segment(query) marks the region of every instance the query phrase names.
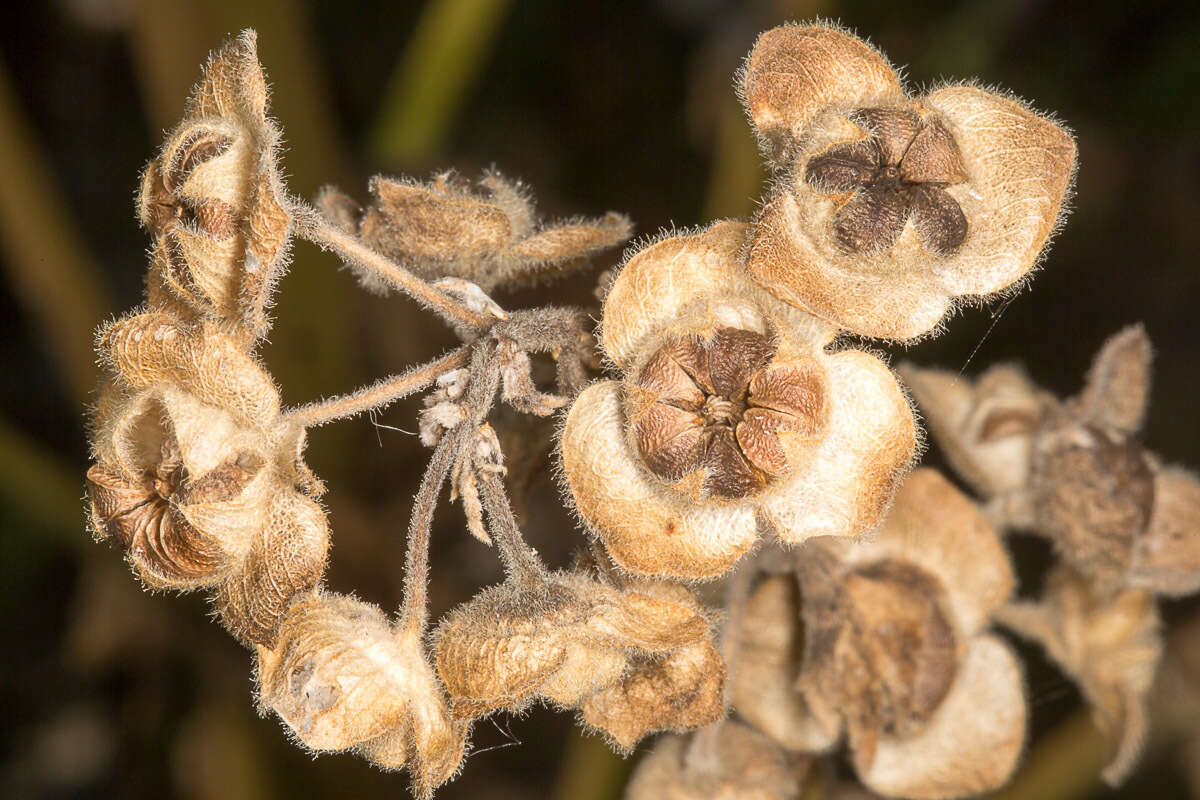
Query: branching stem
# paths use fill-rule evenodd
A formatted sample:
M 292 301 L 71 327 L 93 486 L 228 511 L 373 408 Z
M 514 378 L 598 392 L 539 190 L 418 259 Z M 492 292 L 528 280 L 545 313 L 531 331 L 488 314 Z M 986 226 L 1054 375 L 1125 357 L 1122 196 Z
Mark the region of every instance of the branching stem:
M 469 347 L 463 346 L 440 358 L 397 375 L 386 377 L 373 384 L 350 393 L 319 401 L 285 412 L 288 419 L 297 421 L 306 428 L 316 427 L 368 411 L 384 408 L 394 402 L 424 389 L 441 376 L 466 365 L 470 357 Z
M 485 330 L 495 322 L 495 318 L 475 312 L 456 299 L 438 289 L 390 259 L 366 246 L 355 236 L 340 229 L 330 223 L 316 210 L 302 201 L 293 198 L 293 213 L 296 234 L 325 249 L 331 249 L 343 258 L 378 276 L 425 307 L 435 312 L 454 325 L 459 325 L 480 331 Z
M 490 523 L 490 532 L 509 576 L 531 589 L 547 585 L 547 570 L 537 553 L 524 539 L 514 516 L 501 479 L 498 475 L 490 473 L 483 476 L 481 489 L 482 501 Z
M 427 604 L 429 555 L 432 521 L 441 489 L 453 465 L 464 438 L 469 438 L 470 431 L 462 426 L 445 435 L 435 448 L 415 498 L 408 534 L 406 553 L 404 595 L 402 603 L 402 630 L 406 633 L 423 634 L 427 622 L 428 612 Z

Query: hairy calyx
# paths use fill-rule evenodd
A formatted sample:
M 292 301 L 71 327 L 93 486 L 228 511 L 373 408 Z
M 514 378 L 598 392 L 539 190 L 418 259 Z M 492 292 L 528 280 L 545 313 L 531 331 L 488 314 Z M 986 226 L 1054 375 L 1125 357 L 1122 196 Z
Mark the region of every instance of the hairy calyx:
M 759 491 L 790 468 L 779 434 L 787 432 L 809 437 L 818 427 L 824 400 L 824 385 L 818 365 L 809 358 L 786 364 L 773 364 L 778 348 L 771 336 L 735 328 L 718 328 L 707 341 L 697 334 L 672 337 L 648 360 L 631 387 L 653 400 L 632 422 L 637 451 L 650 471 L 672 483 L 702 469 L 701 493 L 726 498 L 740 498 Z

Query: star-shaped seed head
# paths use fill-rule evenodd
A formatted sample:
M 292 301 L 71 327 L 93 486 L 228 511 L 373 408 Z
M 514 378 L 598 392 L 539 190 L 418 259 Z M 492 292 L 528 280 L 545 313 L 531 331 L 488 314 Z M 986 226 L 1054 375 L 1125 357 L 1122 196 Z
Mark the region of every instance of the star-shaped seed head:
M 963 243 L 967 233 L 967 220 L 957 201 L 944 188 L 968 180 L 955 139 L 942 123 L 932 118 L 924 118 L 908 108 L 866 108 L 856 110 L 849 118 L 870 134 L 869 138 L 835 146 L 808 162 L 804 179 L 817 190 L 833 194 L 853 193 L 834 215 L 834 232 L 840 246 L 851 253 L 876 253 L 887 249 L 895 243 L 911 216 L 923 247 L 940 256 L 952 253 Z
M 670 338 L 647 362 L 631 385 L 632 392 L 653 399 L 633 417 L 633 435 L 637 450 L 648 469 L 672 484 L 702 469 L 701 495 L 730 499 L 748 496 L 787 472 L 789 465 L 778 435 L 783 432 L 811 437 L 820 428 L 825 392 L 823 374 L 814 360 L 808 359 L 785 366 L 770 367 L 778 348 L 770 336 L 735 328 L 720 328 L 707 340 L 696 334 Z

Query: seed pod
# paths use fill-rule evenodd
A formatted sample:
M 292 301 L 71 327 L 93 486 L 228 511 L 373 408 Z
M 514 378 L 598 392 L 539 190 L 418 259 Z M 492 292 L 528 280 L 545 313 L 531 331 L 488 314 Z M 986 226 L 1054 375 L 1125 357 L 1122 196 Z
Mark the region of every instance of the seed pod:
M 754 279 L 784 301 L 860 335 L 909 341 L 932 332 L 960 297 L 993 295 L 1017 283 L 1032 269 L 1049 237 L 1059 226 L 1075 167 L 1075 145 L 1068 132 L 1017 100 L 965 84 L 946 86 L 920 97 L 910 98 L 881 54 L 849 34 L 831 27 L 786 25 L 760 36 L 742 71 L 742 94 L 768 160 L 786 173 L 756 221 L 747 267 Z
M 605 304 L 601 335 L 607 355 L 625 374 L 625 380 L 596 382 L 579 395 L 567 418 L 561 441 L 564 479 L 579 512 L 621 568 L 643 575 L 705 580 L 723 574 L 758 541 L 760 523 L 789 544 L 817 535 L 857 535 L 877 523 L 915 449 L 915 422 L 891 372 L 875 357 L 856 350 L 827 353 L 834 331 L 815 318 L 784 305 L 747 279 L 740 258 L 749 228 L 742 223 L 721 222 L 698 234 L 665 238 L 633 255 L 614 282 Z
M 375 202 L 362 216 L 360 233 L 365 244 L 401 262 L 421 276 L 430 279 L 452 277 L 465 279 L 488 291 L 498 285 L 539 278 L 627 241 L 632 231 L 628 217 L 612 212 L 596 220 L 571 220 L 549 225 L 539 225 L 526 188 L 490 171 L 479 183 L 484 192 L 474 192 L 467 181 L 452 173 L 439 174 L 428 184 L 378 177 L 370 183 Z M 382 288 L 365 273 L 362 278 L 375 288 Z M 335 211 L 339 219 L 345 219 L 341 207 Z
M 734 721 L 725 721 L 690 738 L 678 736 L 664 737 L 638 765 L 626 791 L 626 800 L 784 800 L 800 796 L 800 781 L 807 764 L 795 762 L 767 737 L 749 727 Z
M 873 541 L 815 540 L 800 553 L 805 655 L 798 686 L 815 722 L 830 737 L 846 729 L 858 777 L 872 790 L 891 797 L 942 798 L 979 793 L 999 787 L 1011 775 L 1024 742 L 1026 710 L 1020 666 L 1010 649 L 999 639 L 982 633 L 991 614 L 1010 596 L 1014 579 L 1003 545 L 972 504 L 933 470 L 916 469 L 905 482 L 890 514 Z
M 721 720 L 725 716 L 724 695 L 726 673 L 724 661 L 709 636 L 665 654 L 635 654 L 630 657 L 626 672 L 618 683 L 594 694 L 582 703 L 580 717 L 584 723 L 600 729 L 621 752 L 628 752 L 647 734 L 665 730 L 680 733 Z M 695 598 L 685 588 L 676 585 L 641 581 L 634 583 L 630 588 L 702 611 Z
M 417 631 L 408 628 L 394 629 L 377 607 L 332 593 L 315 593 L 297 598 L 281 622 L 277 646 L 258 650 L 259 701 L 262 709 L 274 711 L 305 747 L 320 753 L 352 749 L 385 769 L 408 768 L 417 797 L 431 797 L 432 790 L 455 775 L 463 760 L 468 724 L 451 720 L 442 690 L 426 660 Z
M 438 627 L 433 641 L 438 672 L 449 693 L 451 711 L 456 718 L 475 718 L 499 709 L 520 710 L 539 697 L 567 709 L 576 706 L 597 692 L 615 685 L 624 675 L 630 658 L 667 653 L 706 639 L 708 624 L 695 603 L 684 603 L 632 589 L 620 591 L 580 574 L 556 573 L 544 591 L 534 591 L 513 581 L 482 590 L 474 599 L 451 611 Z
M 1122 783 L 1137 764 L 1148 733 L 1147 697 L 1162 657 L 1161 625 L 1153 596 L 1144 590 L 1128 589 L 1112 594 L 1100 590 L 1090 581 L 1068 568 L 1059 567 L 1050 577 L 1039 603 L 1021 602 L 1011 604 L 998 612 L 997 619 L 1009 628 L 1041 644 L 1049 655 L 1079 686 L 1100 728 L 1118 740 L 1116 751 L 1102 776 L 1112 786 Z
M 1129 585 L 1168 595 L 1190 594 L 1200 588 L 1200 481 L 1182 469 L 1162 465 L 1156 456 L 1142 448 L 1135 435 L 1143 419 L 1149 391 L 1150 343 L 1143 329 L 1136 325 L 1110 337 L 1097 356 L 1081 394 L 1061 404 L 1038 430 L 1028 493 L 1035 530 L 1050 538 L 1066 561 L 1110 593 Z
M 267 115 L 267 88 L 257 57 L 255 32 L 247 30 L 209 58 L 202 80 L 193 88 L 184 118 L 143 173 L 137 216 L 155 241 L 147 296 L 152 308 L 176 310 L 225 326 L 243 347 L 264 335 L 270 327 L 265 312 L 278 279 L 288 260 L 291 217 L 276 161 L 281 133 Z
M 153 312 L 131 316 L 110 326 L 99 339 L 102 358 L 116 371 L 98 403 L 92 443 L 96 463 L 88 472 L 92 526 L 98 538 L 111 538 L 123 547 L 134 569 L 151 588 L 214 588 L 221 619 L 244 644 L 272 644 L 278 622 L 293 595 L 315 586 L 324 569 L 329 534 L 323 511 L 304 493 L 320 488 L 301 460 L 304 430 L 279 418 L 279 397 L 267 373 L 228 336 L 208 321 L 187 327 L 167 313 Z

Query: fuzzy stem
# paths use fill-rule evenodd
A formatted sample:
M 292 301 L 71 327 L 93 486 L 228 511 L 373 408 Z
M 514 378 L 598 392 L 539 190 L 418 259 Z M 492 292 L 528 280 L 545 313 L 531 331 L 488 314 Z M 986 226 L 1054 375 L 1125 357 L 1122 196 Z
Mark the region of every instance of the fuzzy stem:
M 401 374 L 387 377 L 371 385 L 351 393 L 311 403 L 284 413 L 289 420 L 299 422 L 304 428 L 312 428 L 368 411 L 379 409 L 423 389 L 442 375 L 466 365 L 470 354 L 469 349 L 464 346 L 436 360 L 409 370 Z
M 432 522 L 441 488 L 453 465 L 464 438 L 470 431 L 460 427 L 445 434 L 434 450 L 414 501 L 414 508 L 409 527 L 406 550 L 404 596 L 402 603 L 402 631 L 419 636 L 423 634 L 427 621 L 429 554 Z
M 492 473 L 482 475 L 482 501 L 491 524 L 491 534 L 496 544 L 508 576 L 519 581 L 526 587 L 532 589 L 547 585 L 547 569 L 536 552 L 522 536 L 499 476 Z
M 423 306 L 435 312 L 454 325 L 461 325 L 480 331 L 487 329 L 495 322 L 494 318 L 473 311 L 445 293 L 440 291 L 411 272 L 363 244 L 358 238 L 333 226 L 317 211 L 298 199 L 292 200 L 296 234 L 325 249 L 331 249 L 344 259 L 352 262 L 384 279 L 391 285 L 414 299 Z

